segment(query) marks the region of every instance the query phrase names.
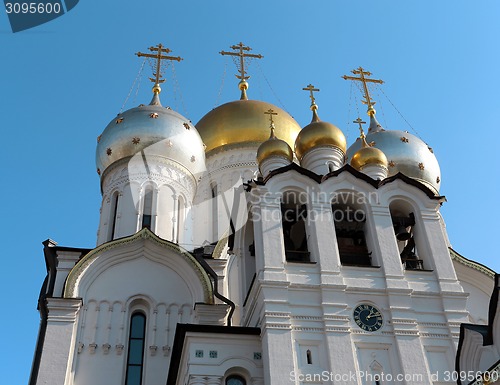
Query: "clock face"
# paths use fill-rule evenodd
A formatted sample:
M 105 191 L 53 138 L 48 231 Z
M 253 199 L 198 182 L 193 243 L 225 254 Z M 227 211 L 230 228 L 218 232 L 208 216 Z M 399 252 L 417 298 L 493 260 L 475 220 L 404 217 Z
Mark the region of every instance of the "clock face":
M 369 332 L 377 331 L 382 327 L 383 323 L 383 318 L 381 312 L 375 307 L 369 304 L 360 304 L 354 309 L 353 316 L 355 323 L 362 329 Z

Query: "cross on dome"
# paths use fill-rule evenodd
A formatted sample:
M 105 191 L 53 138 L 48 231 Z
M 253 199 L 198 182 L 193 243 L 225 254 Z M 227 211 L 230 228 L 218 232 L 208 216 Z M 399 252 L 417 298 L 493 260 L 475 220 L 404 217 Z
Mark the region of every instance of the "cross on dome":
M 273 118 L 273 115 L 277 115 L 279 114 L 272 109 L 268 109 L 268 110 L 264 112 L 264 114 L 269 115 L 270 125 L 271 132 L 270 137 L 271 138 L 275 138 L 274 128 L 275 129 Z
M 245 64 L 245 58 L 255 58 L 260 59 L 264 57 L 260 54 L 252 54 L 247 52 L 252 50 L 249 46 L 245 46 L 241 41 L 239 44 L 229 47 L 236 52 L 220 51 L 221 56 L 227 55 L 232 56 L 239 57 L 240 62 L 238 68 L 239 75 L 234 75 L 240 80 L 239 87 L 242 92 L 241 96 L 241 100 L 247 100 L 246 89 L 248 89 L 248 84 L 247 80 L 251 77 L 246 75 Z
M 314 110 L 318 108 L 317 104 L 315 102 L 314 92 L 318 92 L 321 90 L 317 88 L 316 88 L 311 84 L 308 85 L 308 86 L 302 89 L 303 90 L 308 91 L 310 92 L 311 106 L 310 105 L 311 110 Z
M 360 134 L 360 138 L 363 139 L 366 137 L 362 126 L 362 125 L 367 123 L 364 121 L 363 121 L 359 116 L 357 119 L 352 122 L 354 123 L 358 123 L 359 125 Z
M 368 115 L 373 116 L 376 112 L 373 107 L 375 104 L 375 102 L 371 100 L 368 88 L 367 83 L 373 83 L 384 84 L 383 80 L 378 79 L 374 79 L 366 78 L 372 75 L 369 71 L 365 71 L 362 67 L 357 67 L 359 68 L 351 71 L 355 75 L 360 75 L 358 77 L 349 76 L 345 75 L 341 77 L 346 80 L 358 81 L 362 82 L 364 91 L 364 95 L 365 100 L 362 102 L 368 106 Z
M 164 47 L 161 43 L 154 47 L 148 47 L 149 51 L 153 52 L 152 54 L 139 52 L 135 53 L 139 57 L 144 57 L 156 59 L 156 72 L 153 73 L 154 77 L 149 79 L 154 83 L 153 89 L 153 93 L 158 94 L 161 92 L 160 83 L 164 83 L 165 79 L 161 79 L 161 61 L 164 60 L 176 61 L 180 62 L 184 58 L 171 56 L 163 55 L 171 52 L 171 49 Z

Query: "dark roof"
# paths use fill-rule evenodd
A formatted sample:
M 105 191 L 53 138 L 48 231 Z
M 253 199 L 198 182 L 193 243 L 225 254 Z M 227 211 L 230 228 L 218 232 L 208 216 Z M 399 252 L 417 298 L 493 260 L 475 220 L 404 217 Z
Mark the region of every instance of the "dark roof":
M 488 325 L 467 324 L 465 323 L 461 324 L 459 342 L 458 346 L 455 366 L 457 371 L 461 371 L 460 365 L 460 361 L 466 330 L 471 330 L 480 333 L 483 338 L 483 346 L 493 345 L 493 326 L 499 303 L 500 289 L 500 274 L 495 274 L 495 284 L 492 295 L 490 299 L 488 317 Z M 458 385 L 462 384 L 460 378 L 457 381 Z
M 331 172 L 325 175 L 319 175 L 294 163 L 292 163 L 286 166 L 281 167 L 272 171 L 263 179 L 254 182 L 258 185 L 264 185 L 272 178 L 277 175 L 293 170 L 313 180 L 319 184 L 331 178 L 336 177 L 345 172 L 352 174 L 353 176 L 366 182 L 377 189 L 396 180 L 400 180 L 408 184 L 416 187 L 425 193 L 429 198 L 437 200 L 445 200 L 445 197 L 440 195 L 436 195 L 433 191 L 422 183 L 399 172 L 393 176 L 386 178 L 383 180 L 376 180 L 365 174 L 355 169 L 348 164 L 337 170 Z
M 175 385 L 177 380 L 184 344 L 186 333 L 190 332 L 195 333 L 229 334 L 250 335 L 260 335 L 261 331 L 260 328 L 250 327 L 237 327 L 213 325 L 185 324 L 177 324 L 173 346 L 168 377 L 167 380 L 166 385 Z

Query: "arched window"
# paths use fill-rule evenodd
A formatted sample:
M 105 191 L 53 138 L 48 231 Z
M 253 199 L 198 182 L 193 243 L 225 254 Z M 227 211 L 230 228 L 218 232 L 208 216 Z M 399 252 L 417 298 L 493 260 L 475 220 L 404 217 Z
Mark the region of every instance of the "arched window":
M 142 224 L 141 228 L 148 227 L 146 228 L 151 229 L 152 221 L 152 210 L 153 192 L 151 188 L 147 188 L 144 197 L 143 213 L 142 220 Z
M 212 239 L 213 241 L 217 241 L 219 240 L 218 235 L 219 237 L 218 230 L 218 188 L 216 183 L 214 183 L 210 185 L 211 190 L 211 196 L 212 208 L 211 206 L 212 214 L 212 228 L 213 230 L 212 235 Z
M 411 207 L 403 202 L 393 202 L 390 206 L 390 210 L 397 244 L 400 255 L 401 261 L 405 270 L 423 270 L 424 268 L 422 259 L 419 259 L 415 241 L 415 217 Z
M 177 200 L 177 243 L 181 243 L 181 237 L 183 233 L 184 222 L 185 218 L 185 212 L 184 201 L 182 196 L 179 196 Z
M 145 333 L 146 319 L 145 314 L 137 312 L 131 315 L 129 338 L 128 343 L 128 353 L 125 385 L 141 385 L 142 381 L 142 377 L 144 357 Z
M 117 216 L 118 204 L 119 194 L 120 193 L 116 192 L 112 195 L 110 213 L 110 225 L 109 236 L 108 241 L 115 239 L 114 238 L 116 227 Z
M 310 262 L 310 254 L 308 250 L 306 225 L 307 213 L 307 205 L 299 198 L 303 195 L 294 193 L 289 193 L 284 195 L 281 205 L 282 223 L 286 260 L 290 262 Z
M 332 210 L 341 264 L 351 266 L 372 266 L 371 259 L 371 253 L 368 249 L 365 233 L 366 215 L 366 211 L 356 205 L 354 196 L 341 195 L 341 199 L 336 199 L 332 205 Z
M 238 375 L 231 375 L 227 377 L 225 383 L 227 385 L 246 385 L 246 381 L 242 376 Z

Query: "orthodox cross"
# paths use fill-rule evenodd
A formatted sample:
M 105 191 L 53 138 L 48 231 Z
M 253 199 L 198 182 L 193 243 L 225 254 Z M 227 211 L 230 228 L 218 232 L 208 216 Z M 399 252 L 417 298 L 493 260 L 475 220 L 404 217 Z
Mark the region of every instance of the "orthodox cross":
M 366 122 L 362 121 L 362 120 L 359 116 L 357 119 L 353 121 L 353 123 L 357 123 L 359 124 L 360 136 L 361 138 L 365 138 L 364 130 L 363 129 L 362 124 L 366 124 Z
M 313 88 L 315 87 L 311 84 L 308 85 L 308 86 L 302 89 L 303 90 L 308 91 L 310 92 L 311 106 L 311 107 L 316 106 L 314 94 L 314 92 L 318 92 L 321 91 L 317 88 Z
M 274 129 L 275 129 L 273 118 L 273 115 L 278 115 L 278 113 L 274 112 L 273 108 L 268 110 L 263 113 L 269 115 L 270 123 L 271 134 L 270 135 L 270 139 L 275 137 Z
M 247 53 L 252 50 L 249 46 L 245 46 L 241 41 L 239 44 L 229 47 L 237 52 L 233 52 L 221 51 L 220 54 L 223 55 L 227 55 L 239 57 L 240 61 L 238 70 L 241 74 L 235 76 L 242 81 L 249 79 L 250 76 L 246 76 L 245 63 L 245 58 L 256 58 L 260 59 L 264 57 L 259 54 L 253 54 Z
M 278 113 L 274 112 L 273 108 L 268 110 L 263 113 L 269 115 L 270 122 L 270 126 L 274 126 L 273 115 L 278 115 Z
M 171 52 L 171 50 L 165 47 L 161 43 L 154 47 L 148 47 L 149 51 L 154 52 L 151 54 L 138 52 L 135 54 L 139 57 L 144 57 L 156 59 L 156 73 L 152 73 L 156 78 L 150 78 L 151 81 L 155 83 L 155 87 L 166 80 L 161 78 L 161 60 L 179 61 L 184 60 L 180 57 L 178 57 L 163 55 Z
M 363 103 L 368 105 L 369 109 L 376 103 L 371 100 L 368 89 L 367 83 L 374 83 L 383 84 L 383 81 L 378 79 L 370 79 L 365 76 L 372 76 L 371 72 L 365 71 L 362 67 L 358 67 L 360 68 L 350 71 L 355 75 L 359 75 L 359 77 L 347 76 L 348 75 L 341 76 L 346 80 L 361 81 L 363 84 L 365 101 Z

